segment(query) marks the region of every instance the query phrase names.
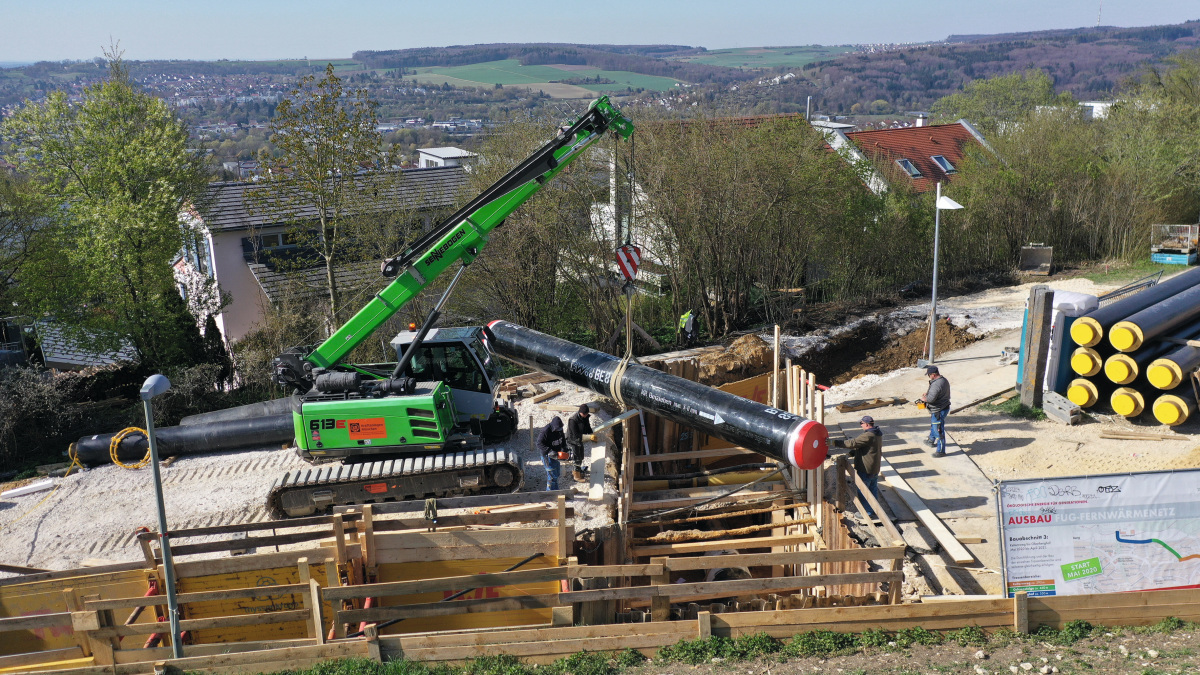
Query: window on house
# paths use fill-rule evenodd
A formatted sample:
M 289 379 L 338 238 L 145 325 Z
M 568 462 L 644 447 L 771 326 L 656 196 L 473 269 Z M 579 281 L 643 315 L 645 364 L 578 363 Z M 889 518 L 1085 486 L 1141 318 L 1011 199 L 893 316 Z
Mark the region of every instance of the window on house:
M 294 234 L 290 233 L 275 233 L 271 234 L 260 235 L 260 247 L 264 250 L 268 250 L 294 246 L 296 243 Z
M 902 158 L 895 161 L 899 166 L 913 178 L 920 178 L 922 175 L 918 168 L 908 159 Z
M 939 155 L 935 155 L 930 158 L 946 173 L 951 174 L 956 173 L 956 170 L 953 164 L 943 156 Z

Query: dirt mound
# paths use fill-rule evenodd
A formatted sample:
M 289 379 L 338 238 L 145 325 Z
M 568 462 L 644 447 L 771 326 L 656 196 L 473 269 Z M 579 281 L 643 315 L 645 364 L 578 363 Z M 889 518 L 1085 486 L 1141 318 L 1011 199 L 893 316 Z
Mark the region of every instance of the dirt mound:
M 756 334 L 749 334 L 736 339 L 721 353 L 703 355 L 700 360 L 700 382 L 712 386 L 716 386 L 754 376 L 769 371 L 773 358 L 772 348 Z
M 863 375 L 884 373 L 901 368 L 915 366 L 918 359 L 925 357 L 928 341 L 928 329 L 918 329 L 893 340 L 885 347 L 868 355 L 859 363 L 840 375 L 833 377 L 832 384 L 842 384 Z M 966 329 L 954 326 L 947 320 L 942 320 L 936 323 L 936 352 L 940 354 L 967 346 L 980 339 L 970 334 Z

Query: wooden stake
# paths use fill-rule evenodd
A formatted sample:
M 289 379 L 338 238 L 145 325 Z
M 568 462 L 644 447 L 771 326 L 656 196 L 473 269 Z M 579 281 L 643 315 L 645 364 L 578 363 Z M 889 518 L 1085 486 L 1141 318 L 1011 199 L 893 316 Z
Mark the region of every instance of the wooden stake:
M 651 605 L 652 621 L 658 622 L 663 621 L 668 621 L 670 618 L 670 608 L 671 602 L 669 596 L 659 596 L 657 595 L 651 598 Z M 670 572 L 664 568 L 664 573 L 651 577 L 651 584 L 658 586 L 670 585 Z M 668 559 L 664 557 L 657 557 L 650 560 L 651 564 L 665 564 Z
M 775 324 L 774 329 L 773 352 L 773 364 L 772 375 L 770 379 L 771 389 L 771 404 L 773 408 L 779 409 L 779 394 L 780 384 L 779 380 L 780 372 L 780 326 Z
M 299 583 L 303 585 L 308 586 L 311 579 L 311 572 L 307 557 L 299 557 L 297 561 L 298 575 Z M 320 639 L 322 636 L 322 628 L 321 624 L 314 624 L 311 617 L 307 620 L 308 636 Z M 313 605 L 312 596 L 308 593 L 301 593 L 302 607 L 306 610 L 311 611 Z
M 347 560 L 343 516 L 340 514 L 335 514 L 333 522 L 333 534 L 335 541 L 337 557 L 337 562 L 340 566 L 346 564 Z
M 363 517 L 363 535 L 361 539 L 361 549 L 364 560 L 364 566 L 368 569 L 373 569 L 376 565 L 375 540 L 373 526 L 373 508 L 371 504 L 365 504 L 362 509 Z
M 325 644 L 325 638 L 323 618 L 323 611 L 320 587 L 319 583 L 314 579 L 310 578 L 308 582 L 310 587 L 310 591 L 308 595 L 310 598 L 309 603 L 311 606 L 312 616 L 309 622 L 315 626 L 314 635 L 318 644 Z
M 566 510 L 565 496 L 559 495 L 557 499 L 557 525 L 558 551 L 557 556 L 559 565 L 564 565 L 568 557 Z
M 1027 634 L 1029 631 L 1027 592 L 1016 592 L 1013 598 L 1014 626 L 1014 630 L 1018 633 Z

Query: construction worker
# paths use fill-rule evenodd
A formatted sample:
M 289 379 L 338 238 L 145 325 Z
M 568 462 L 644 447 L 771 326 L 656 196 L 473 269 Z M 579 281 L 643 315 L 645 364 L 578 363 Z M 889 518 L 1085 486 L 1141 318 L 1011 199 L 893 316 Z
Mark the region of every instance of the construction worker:
M 560 454 L 566 451 L 564 427 L 562 420 L 556 415 L 541 431 L 536 440 L 537 448 L 543 457 L 546 470 L 546 490 L 551 491 L 559 489 L 559 478 L 561 469 L 560 460 Z
M 835 448 L 846 448 L 853 459 L 855 471 L 862 482 L 878 500 L 882 500 L 878 487 L 878 476 L 881 464 L 882 446 L 882 432 L 870 415 L 860 418 L 861 433 L 852 440 L 834 439 L 830 444 Z M 874 520 L 876 515 L 870 503 L 859 490 L 857 496 L 867 511 L 866 516 Z
M 679 323 L 680 339 L 681 346 L 690 348 L 695 345 L 698 338 L 698 328 L 696 318 L 692 310 L 689 310 L 680 317 Z
M 930 436 L 926 440 L 926 445 L 936 448 L 933 457 L 945 457 L 945 421 L 950 409 L 950 386 L 948 380 L 940 374 L 938 366 L 926 366 L 926 374 L 929 380 L 929 385 L 926 393 L 919 398 L 924 402 L 931 417 L 931 425 Z
M 578 482 L 584 480 L 584 466 L 583 462 L 584 448 L 584 436 L 592 434 L 592 429 L 590 421 L 590 408 L 586 403 L 580 405 L 578 412 L 569 419 L 566 443 L 575 467 L 573 474 L 574 479 Z

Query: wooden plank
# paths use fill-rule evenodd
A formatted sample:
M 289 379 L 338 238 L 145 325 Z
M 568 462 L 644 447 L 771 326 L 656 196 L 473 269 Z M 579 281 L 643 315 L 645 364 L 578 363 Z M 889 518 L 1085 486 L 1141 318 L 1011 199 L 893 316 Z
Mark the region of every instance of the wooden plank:
M 686 639 L 696 637 L 695 625 L 690 622 L 677 622 L 672 632 L 664 634 L 637 634 L 619 637 L 605 637 L 480 645 L 404 650 L 404 658 L 420 661 L 462 661 L 483 656 L 506 655 L 519 657 L 525 660 L 541 658 L 545 660 L 552 660 L 582 651 L 597 652 L 617 651 L 628 648 L 635 649 L 656 649 Z
M 316 580 L 310 578 L 308 583 L 310 587 L 308 594 L 310 604 L 311 618 L 313 629 L 312 635 L 320 645 L 325 643 L 325 635 L 323 615 L 323 605 L 321 597 L 321 588 Z
M 673 508 L 683 506 L 689 506 L 729 491 L 730 486 L 720 486 L 720 491 L 704 495 L 695 496 L 691 495 L 658 499 L 652 499 L 648 497 L 651 493 L 638 493 L 637 497 L 641 497 L 644 501 L 635 500 L 631 505 L 631 512 Z M 745 500 L 769 496 L 773 491 L 748 491 L 735 494 L 722 501 Z M 782 483 L 769 482 L 759 485 L 772 486 L 777 485 L 782 487 Z
M 555 507 L 540 507 L 535 504 L 533 509 L 525 508 L 518 510 L 492 511 L 481 513 L 439 515 L 436 529 L 440 529 L 459 526 L 488 525 L 500 525 L 514 523 L 535 522 L 554 519 L 557 513 Z M 403 530 L 427 530 L 431 523 L 421 515 L 404 516 L 381 519 L 377 513 L 373 523 L 375 532 L 393 532 Z M 571 515 L 574 511 L 574 506 L 569 501 L 566 508 Z
M 553 504 L 559 495 L 572 499 L 574 495 L 573 491 L 567 490 L 526 492 L 491 495 L 445 498 L 436 500 L 438 509 L 442 510 L 546 502 Z M 375 515 L 403 513 L 424 513 L 425 500 L 410 500 L 373 504 Z M 349 506 L 338 506 L 333 509 L 335 514 L 356 512 L 359 507 Z
M 202 553 L 242 550 L 249 548 L 264 548 L 272 546 L 292 544 L 329 538 L 330 533 L 326 531 L 314 531 L 310 532 L 298 532 L 262 537 L 248 537 L 193 544 L 171 545 L 172 554 L 180 556 L 192 555 Z
M 556 388 L 536 396 L 532 400 L 533 403 L 541 403 L 559 395 L 563 392 L 560 388 Z
M 810 588 L 821 586 L 838 586 L 852 584 L 873 584 L 887 582 L 897 583 L 903 581 L 903 572 L 883 571 L 885 572 L 872 572 L 785 577 L 678 584 L 672 584 L 663 588 L 661 592 L 669 595 L 673 602 L 693 601 L 738 595 Z
M 492 544 L 441 548 L 435 547 L 407 549 L 380 550 L 378 564 L 421 562 L 502 558 L 523 558 L 535 553 L 541 553 L 552 559 L 557 553 L 558 545 L 555 540 L 532 544 Z
M 177 594 L 178 604 L 223 600 L 272 597 L 299 593 L 308 589 L 307 585 L 301 584 L 282 585 Z M 166 604 L 166 595 L 156 595 L 93 601 L 84 604 L 86 610 L 108 610 L 150 606 Z
M 905 404 L 909 401 L 902 397 L 887 397 L 885 398 L 876 398 L 865 400 L 858 400 L 846 401 L 836 406 L 836 410 L 843 413 L 852 412 L 888 406 Z
M 667 558 L 665 565 L 670 571 L 681 571 L 736 566 L 744 567 L 854 561 L 890 560 L 904 557 L 905 545 L 891 547 L 782 552 L 774 553 L 706 556 L 683 558 Z
M 652 576 L 663 573 L 663 566 L 651 564 L 635 565 L 603 565 L 573 566 L 568 569 L 568 578 L 604 578 Z
M 975 562 L 975 558 L 955 537 L 938 517 L 931 511 L 903 478 L 895 471 L 886 458 L 881 458 L 881 475 L 892 489 L 896 493 L 931 532 L 955 563 L 964 564 Z
M 24 666 L 35 665 L 75 659 L 86 658 L 80 646 L 72 647 L 35 652 L 0 656 L 0 669 L 18 668 Z
M 409 581 L 379 583 L 323 589 L 323 598 L 333 601 L 371 597 L 399 596 L 431 592 L 454 591 L 472 588 L 526 584 L 567 579 L 570 568 L 564 567 L 550 567 L 537 569 L 467 575 Z
M 460 530 L 449 532 L 412 532 L 401 534 L 381 534 L 376 536 L 376 550 L 419 549 L 434 547 L 444 548 L 464 546 L 474 546 L 553 543 L 557 545 L 558 527 L 540 527 L 538 528 L 506 528 L 487 530 Z
M 138 562 L 122 563 L 102 567 L 82 568 L 23 575 L 9 578 L 0 579 L 0 586 L 23 584 L 38 581 L 66 579 L 80 577 L 90 577 L 96 575 L 145 569 L 145 561 Z
M 867 501 L 873 511 L 880 520 L 884 529 L 890 538 L 893 545 L 898 545 L 904 542 L 904 537 L 891 520 L 878 498 L 868 489 L 856 471 L 851 470 L 850 472 L 859 491 Z M 884 544 L 884 540 L 879 543 Z
M 287 610 L 257 614 L 195 619 L 184 619 L 179 622 L 180 631 L 194 631 L 215 628 L 223 628 L 292 622 L 296 621 L 303 622 L 311 616 L 308 610 Z M 148 622 L 124 626 L 102 628 L 91 633 L 99 637 L 123 637 L 133 635 L 144 635 L 159 632 L 170 633 L 170 622 Z
M 187 657 L 170 661 L 171 669 L 177 672 L 243 672 L 250 673 L 271 672 L 308 667 L 322 661 L 347 657 L 365 657 L 367 653 L 365 640 L 354 640 L 321 645 L 301 646 L 204 656 Z M 149 671 L 144 664 L 130 664 L 117 670 L 117 675 L 130 675 Z M 112 669 L 104 669 L 109 675 L 113 673 Z M 76 671 L 70 671 L 70 675 L 76 675 Z M 237 670 L 238 665 L 245 667 Z
M 27 616 L 0 618 L 0 632 L 19 631 L 66 626 L 72 626 L 72 612 L 53 613 Z
M 727 550 L 743 550 L 757 548 L 770 548 L 776 546 L 786 546 L 813 541 L 813 534 L 795 534 L 782 537 L 755 537 L 739 539 L 682 543 L 635 547 L 632 550 L 635 557 L 644 557 L 674 555 L 699 552 Z
M 811 622 L 828 623 L 868 622 L 876 620 L 913 619 L 917 621 L 936 618 L 955 618 L 991 615 L 1003 616 L 1005 626 L 1012 626 L 1012 603 L 1010 599 L 990 599 L 986 600 L 963 600 L 932 603 L 927 605 L 915 604 L 782 610 L 759 612 L 735 613 L 715 615 L 713 621 L 730 626 L 802 625 Z
M 183 562 L 175 561 L 176 578 L 182 578 L 215 575 L 294 566 L 299 558 L 306 557 L 314 564 L 336 559 L 336 553 L 326 548 L 315 548 L 304 550 L 258 554 L 224 558 Z M 139 568 L 145 563 L 137 563 Z
M 752 451 L 736 447 L 690 451 L 661 453 L 655 455 L 639 456 L 634 458 L 634 464 L 656 462 L 733 456 L 742 454 L 749 455 L 757 454 Z
M 220 643 L 188 645 L 185 653 L 190 657 L 206 656 L 302 646 L 310 646 L 316 644 L 312 638 Z M 144 663 L 174 658 L 170 647 L 158 647 L 149 649 L 123 649 L 115 652 L 116 662 L 122 664 Z
M 7 564 L 0 564 L 0 572 L 24 575 L 25 574 L 32 574 L 52 572 L 52 570 Z
M 268 521 L 185 529 L 177 531 L 173 530 L 170 533 L 172 540 L 189 537 L 208 536 L 245 532 L 271 530 L 282 530 L 332 524 L 333 516 L 314 516 L 303 518 L 297 518 L 280 521 Z M 138 538 L 157 539 L 157 535 L 153 533 L 143 533 Z M 176 547 L 172 546 L 173 553 Z
M 1027 603 L 1028 597 L 1026 592 L 1016 592 L 1013 597 L 1013 608 L 1014 620 L 1013 627 L 1015 632 L 1025 634 L 1029 632 L 1029 626 L 1028 605 Z
M 559 601 L 560 593 L 477 599 L 466 601 L 439 602 L 338 611 L 335 620 L 340 623 L 379 622 L 396 619 L 426 618 L 430 617 L 538 608 L 548 608 L 563 605 Z
M 1200 589 L 1179 589 L 1166 591 L 1144 591 L 1121 593 L 1063 596 L 1030 597 L 1028 600 L 1030 611 L 1060 611 L 1074 609 L 1099 609 L 1111 607 L 1130 607 L 1158 605 L 1172 603 L 1200 603 Z
M 599 637 L 615 637 L 651 634 L 677 633 L 681 627 L 678 623 L 652 623 L 639 624 L 615 624 L 562 627 L 498 627 L 466 631 L 458 630 L 411 634 L 383 638 L 386 647 L 406 651 L 411 649 L 474 645 L 493 645 L 509 643 L 579 639 Z

